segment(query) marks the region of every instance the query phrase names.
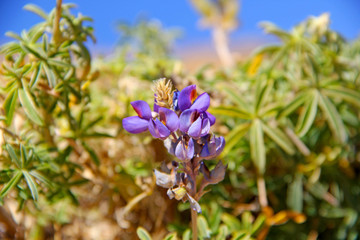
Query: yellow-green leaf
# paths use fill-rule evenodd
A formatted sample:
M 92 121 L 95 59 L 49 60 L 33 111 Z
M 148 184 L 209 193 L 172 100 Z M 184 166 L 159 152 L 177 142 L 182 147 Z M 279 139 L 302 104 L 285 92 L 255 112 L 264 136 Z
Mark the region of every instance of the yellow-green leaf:
M 26 114 L 34 123 L 38 125 L 43 126 L 43 121 L 39 114 L 35 104 L 33 100 L 31 95 L 25 87 L 21 89 L 19 89 L 19 98 L 22 106 Z
M 250 140 L 251 156 L 254 163 L 258 171 L 262 174 L 265 172 L 266 160 L 266 155 L 264 141 L 263 131 L 261 122 L 259 119 L 255 119 L 252 124 L 250 130 Z

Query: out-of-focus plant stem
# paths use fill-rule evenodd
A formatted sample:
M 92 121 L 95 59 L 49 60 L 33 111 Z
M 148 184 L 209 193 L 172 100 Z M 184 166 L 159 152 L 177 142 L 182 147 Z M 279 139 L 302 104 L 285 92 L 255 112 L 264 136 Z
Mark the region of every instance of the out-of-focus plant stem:
M 192 160 L 186 163 L 187 164 L 192 165 L 188 167 L 191 169 L 190 175 L 192 180 L 192 190 L 191 194 L 194 199 L 196 198 L 197 193 L 196 178 L 198 171 L 198 160 L 195 158 L 192 159 Z M 198 239 L 197 226 L 197 211 L 192 208 L 191 207 L 191 212 L 192 238 L 193 240 L 197 240 Z
M 192 229 L 192 238 L 193 240 L 197 240 L 198 239 L 197 228 L 197 214 L 196 210 L 191 209 L 191 213 Z
M 234 63 L 234 60 L 229 48 L 228 35 L 228 31 L 227 31 L 223 28 L 220 26 L 215 26 L 213 30 L 212 31 L 212 35 L 215 48 L 218 56 L 221 62 L 224 67 L 233 67 Z
M 56 4 L 56 8 L 55 17 L 53 25 L 54 32 L 53 33 L 53 39 L 54 43 L 58 43 L 61 39 L 61 34 L 59 26 L 60 26 L 60 21 L 62 10 L 61 6 L 62 4 L 62 0 L 57 0 Z
M 259 201 L 261 208 L 268 206 L 268 203 L 266 191 L 266 187 L 264 179 L 265 178 L 261 175 L 260 174 L 257 178 L 257 185 L 258 189 Z

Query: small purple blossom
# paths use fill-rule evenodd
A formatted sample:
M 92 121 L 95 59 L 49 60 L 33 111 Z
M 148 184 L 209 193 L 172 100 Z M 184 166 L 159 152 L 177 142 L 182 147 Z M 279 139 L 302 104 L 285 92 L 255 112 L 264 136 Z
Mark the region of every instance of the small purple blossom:
M 178 129 L 179 124 L 179 120 L 177 114 L 171 110 L 166 108 L 158 107 L 158 112 L 152 112 L 148 104 L 144 101 L 139 100 L 137 101 L 131 102 L 131 104 L 136 112 L 137 112 L 138 116 L 127 117 L 123 119 L 123 126 L 125 130 L 131 133 L 135 134 L 144 132 L 148 129 L 154 138 L 166 139 L 170 134 Z

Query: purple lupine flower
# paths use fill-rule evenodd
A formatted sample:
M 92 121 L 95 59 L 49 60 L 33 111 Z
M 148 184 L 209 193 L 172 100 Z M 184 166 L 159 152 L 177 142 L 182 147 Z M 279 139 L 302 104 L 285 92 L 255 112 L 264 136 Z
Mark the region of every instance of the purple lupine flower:
M 206 111 L 209 107 L 210 103 L 210 96 L 206 93 L 201 94 L 197 97 L 196 89 L 196 85 L 192 85 L 183 89 L 180 93 L 178 98 L 178 102 L 179 108 L 182 112 L 180 116 L 180 125 L 179 127 L 181 131 L 196 139 L 200 137 L 204 136 L 208 134 L 210 130 L 210 126 L 214 124 L 216 120 L 213 115 Z
M 131 133 L 135 133 L 135 134 L 144 132 L 148 129 L 154 138 L 166 139 L 170 134 L 178 129 L 179 124 L 179 120 L 177 114 L 171 110 L 162 107 L 158 107 L 158 112 L 152 112 L 148 104 L 144 101 L 139 100 L 130 103 L 136 112 L 137 112 L 138 116 L 127 117 L 123 119 L 123 126 L 125 130 Z
M 208 138 L 204 141 L 205 143 L 200 153 L 200 157 L 203 159 L 212 159 L 217 157 L 223 150 L 225 146 L 225 141 L 224 137 L 220 136 L 221 137 L 215 137 L 213 134 L 209 140 L 209 137 L 205 137 Z
M 178 142 L 175 149 L 175 153 L 174 151 L 176 157 L 183 161 L 187 161 L 192 159 L 195 153 L 194 143 L 193 139 L 185 135 L 186 136 L 181 136 L 178 140 Z
M 179 108 L 182 112 L 188 109 L 195 109 L 199 112 L 206 112 L 207 116 L 210 121 L 211 126 L 215 123 L 216 119 L 213 115 L 206 111 L 209 107 L 210 103 L 210 99 L 209 95 L 205 92 L 198 96 L 197 95 L 196 89 L 196 85 L 190 85 L 182 90 L 179 94 L 178 99 L 178 106 Z
M 211 123 L 206 112 L 199 112 L 198 110 L 194 109 L 190 109 L 186 110 L 181 114 L 180 119 L 179 129 L 183 132 L 187 134 L 195 139 L 197 139 L 208 134 L 210 130 Z

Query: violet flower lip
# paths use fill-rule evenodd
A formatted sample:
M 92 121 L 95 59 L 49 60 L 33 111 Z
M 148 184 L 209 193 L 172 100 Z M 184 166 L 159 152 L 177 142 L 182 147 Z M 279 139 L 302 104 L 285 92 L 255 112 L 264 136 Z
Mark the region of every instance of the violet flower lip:
M 125 130 L 131 133 L 135 134 L 144 132 L 148 129 L 154 138 L 166 139 L 170 134 L 178 129 L 179 124 L 179 120 L 177 114 L 171 110 L 166 108 L 160 107 L 158 109 L 158 118 L 153 119 L 151 110 L 149 105 L 145 101 L 139 100 L 130 103 L 136 112 L 137 112 L 138 116 L 134 116 L 128 117 L 123 119 L 123 126 Z

